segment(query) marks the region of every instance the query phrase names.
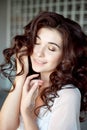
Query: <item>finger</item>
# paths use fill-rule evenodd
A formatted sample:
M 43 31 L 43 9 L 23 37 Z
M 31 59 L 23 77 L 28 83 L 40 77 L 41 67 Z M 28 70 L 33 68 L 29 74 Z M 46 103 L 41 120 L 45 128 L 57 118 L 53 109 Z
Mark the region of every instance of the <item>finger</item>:
M 27 54 L 26 51 L 27 53 L 27 48 L 28 47 L 24 46 L 16 53 L 16 57 L 19 57 Z
M 25 81 L 23 88 L 23 90 L 29 91 L 27 90 L 29 90 L 31 85 L 30 84 L 31 80 L 39 75 L 40 74 L 33 74 L 35 75 L 28 76 Z
M 15 54 L 17 68 L 17 74 L 21 72 L 22 70 L 22 65 L 24 65 L 24 74 L 27 74 L 29 71 L 29 65 L 28 61 L 27 48 L 28 47 L 24 46 Z
M 22 65 L 25 65 L 23 66 L 24 68 L 24 74 L 26 74 L 26 76 L 29 71 L 29 65 L 28 60 L 28 56 L 23 56 L 19 59 L 20 58 L 16 58 L 17 71 L 17 74 L 21 72 L 22 68 Z
M 37 91 L 39 84 L 38 86 L 38 82 L 36 82 L 32 87 L 29 92 L 30 97 L 32 97 L 35 92 L 36 91 Z
M 25 83 L 25 84 L 29 84 L 32 79 L 39 76 L 39 74 L 34 74 L 32 75 L 27 77 Z
M 32 87 L 37 81 L 39 86 L 41 86 L 43 83 L 43 81 L 39 79 L 34 80 L 36 79 L 30 81 L 30 87 Z

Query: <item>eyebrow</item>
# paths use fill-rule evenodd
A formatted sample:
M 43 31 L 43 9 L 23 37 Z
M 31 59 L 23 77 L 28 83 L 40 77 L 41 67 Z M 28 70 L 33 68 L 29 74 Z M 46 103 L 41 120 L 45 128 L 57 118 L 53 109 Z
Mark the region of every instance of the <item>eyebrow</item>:
M 61 48 L 59 45 L 53 42 L 49 42 L 47 43 L 52 44 L 58 47 L 59 48 Z M 40 39 L 41 41 L 41 38 L 37 35 L 36 37 Z

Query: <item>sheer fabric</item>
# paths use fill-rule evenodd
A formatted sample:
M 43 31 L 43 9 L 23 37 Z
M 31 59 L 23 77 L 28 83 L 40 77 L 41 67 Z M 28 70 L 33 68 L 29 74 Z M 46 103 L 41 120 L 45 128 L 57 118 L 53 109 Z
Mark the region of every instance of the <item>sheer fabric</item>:
M 45 106 L 44 108 L 43 106 L 40 111 L 39 116 L 37 119 L 37 124 L 39 128 L 39 130 L 80 130 L 80 120 L 79 122 L 80 109 L 81 95 L 79 90 L 77 89 L 79 88 L 73 88 L 75 86 L 71 85 L 68 85 L 64 86 L 62 90 L 58 91 L 59 98 L 55 98 L 54 103 L 51 109 L 51 111 L 46 110 Z M 24 130 L 23 123 L 21 119 L 20 121 L 20 125 L 18 129 L 16 130 Z M 72 88 L 70 88 L 71 86 Z

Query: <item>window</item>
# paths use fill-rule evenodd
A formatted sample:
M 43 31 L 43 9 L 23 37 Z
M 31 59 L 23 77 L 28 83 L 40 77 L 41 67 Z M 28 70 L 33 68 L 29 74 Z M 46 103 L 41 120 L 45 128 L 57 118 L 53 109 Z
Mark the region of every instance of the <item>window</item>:
M 86 33 L 87 33 L 87 27 L 86 29 L 87 25 L 87 1 L 85 0 L 10 0 L 11 14 L 11 27 L 10 25 L 11 34 L 10 32 L 11 37 L 17 34 L 18 34 L 22 33 L 23 29 L 24 26 L 35 16 L 41 11 L 54 11 L 63 15 L 66 17 L 68 17 L 78 22 L 83 28 Z

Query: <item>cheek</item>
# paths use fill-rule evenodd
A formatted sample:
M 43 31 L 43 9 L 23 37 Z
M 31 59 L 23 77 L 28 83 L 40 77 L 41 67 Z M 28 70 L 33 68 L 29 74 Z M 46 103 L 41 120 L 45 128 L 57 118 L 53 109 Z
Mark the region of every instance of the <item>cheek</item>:
M 56 55 L 52 57 L 50 57 L 50 60 L 52 61 L 52 65 L 53 64 L 56 66 L 61 62 L 62 56 L 61 54 L 57 55 Z
M 42 47 L 40 45 L 34 45 L 33 51 L 37 51 Z
M 36 47 L 34 47 L 32 53 L 32 55 L 36 54 L 37 50 Z

